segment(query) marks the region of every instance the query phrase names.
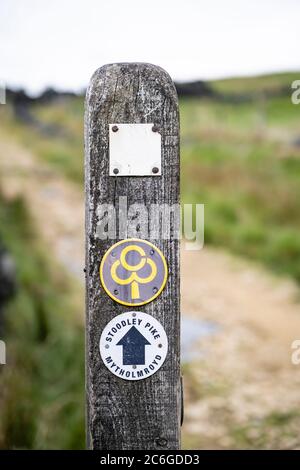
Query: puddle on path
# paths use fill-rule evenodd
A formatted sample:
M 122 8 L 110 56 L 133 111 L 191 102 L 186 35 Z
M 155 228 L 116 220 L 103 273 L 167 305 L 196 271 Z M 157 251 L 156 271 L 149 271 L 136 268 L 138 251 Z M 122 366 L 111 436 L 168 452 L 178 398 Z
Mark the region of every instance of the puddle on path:
M 187 315 L 182 315 L 181 334 L 181 357 L 183 362 L 187 362 L 190 360 L 197 358 L 202 357 L 201 346 L 199 348 L 199 341 L 201 343 L 201 339 L 217 332 L 219 328 L 217 324 L 206 320 L 196 319 L 191 317 Z

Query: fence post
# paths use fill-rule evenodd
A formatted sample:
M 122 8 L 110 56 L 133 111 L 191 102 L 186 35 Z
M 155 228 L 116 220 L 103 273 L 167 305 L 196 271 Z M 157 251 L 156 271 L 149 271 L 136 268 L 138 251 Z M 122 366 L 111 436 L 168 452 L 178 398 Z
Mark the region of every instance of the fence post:
M 87 93 L 85 115 L 86 233 L 86 376 L 87 410 L 87 440 L 89 448 L 105 450 L 149 450 L 178 449 L 180 445 L 181 392 L 180 385 L 180 293 L 178 212 L 171 207 L 179 203 L 179 123 L 177 94 L 169 75 L 156 65 L 140 63 L 107 64 L 94 73 Z M 131 271 L 138 266 L 135 255 L 148 272 L 131 277 L 121 272 L 125 263 Z M 160 208 L 166 218 L 170 210 L 170 235 L 165 225 L 159 234 L 165 221 L 157 224 Z M 123 257 L 124 265 L 118 260 L 122 250 L 126 245 L 132 258 Z M 168 271 L 168 277 L 164 286 L 165 259 Z M 150 356 L 154 350 L 154 365 L 148 365 Z M 131 241 L 115 245 L 116 241 L 126 239 Z M 140 283 L 142 278 L 149 279 L 149 284 Z M 101 230 L 104 226 L 108 233 L 104 236 Z M 123 333 L 117 330 L 125 325 Z

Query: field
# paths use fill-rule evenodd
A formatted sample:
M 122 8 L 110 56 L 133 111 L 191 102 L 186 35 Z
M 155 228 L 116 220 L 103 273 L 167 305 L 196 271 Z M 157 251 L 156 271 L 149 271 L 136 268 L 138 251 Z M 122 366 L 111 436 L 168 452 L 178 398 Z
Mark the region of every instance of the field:
M 59 99 L 47 105 L 35 104 L 29 110 L 34 119 L 29 124 L 17 118 L 9 103 L 0 108 L 1 129 L 0 134 L 0 235 L 15 260 L 18 278 L 18 293 L 5 310 L 6 326 L 5 338 L 9 346 L 9 364 L 0 373 L 0 448 L 84 448 L 84 331 L 82 319 L 83 307 L 81 281 L 71 272 L 69 260 L 60 260 L 57 239 L 64 229 L 58 221 L 59 213 L 51 213 L 51 202 L 42 194 L 49 207 L 49 225 L 58 229 L 51 234 L 45 228 L 46 221 L 40 217 L 38 196 L 31 193 L 57 177 L 67 194 L 74 190 L 83 201 L 83 97 Z M 299 73 L 218 81 L 209 85 L 224 98 L 180 98 L 181 128 L 181 180 L 182 202 L 205 203 L 205 243 L 211 256 L 199 259 L 199 263 L 219 263 L 221 259 L 214 254 L 220 250 L 238 257 L 250 270 L 262 270 L 273 278 L 267 292 L 291 282 L 293 299 L 299 298 L 300 264 L 300 106 L 293 105 L 288 91 L 293 80 L 299 78 Z M 285 411 L 271 404 L 266 413 L 260 410 L 237 423 L 228 412 L 228 404 L 233 398 L 232 381 L 224 378 L 212 352 L 212 356 L 184 364 L 187 406 L 187 423 L 184 429 L 184 446 L 197 448 L 214 447 L 219 448 L 300 446 L 297 436 L 300 411 L 295 404 L 294 393 L 299 384 L 295 372 L 284 366 L 277 377 L 276 370 L 268 371 L 269 396 L 278 396 L 272 390 L 271 377 L 292 381 L 290 405 Z M 223 428 L 219 436 L 212 431 L 211 439 L 192 419 L 193 414 L 206 422 L 199 411 L 201 404 L 207 403 L 207 416 L 214 408 L 221 419 L 214 424 L 216 429 Z M 226 364 L 226 371 L 234 377 L 235 384 L 243 381 L 243 372 Z M 227 328 L 219 317 L 197 307 L 198 314 Z M 183 304 L 185 309 L 193 310 L 187 288 L 183 288 Z M 294 324 L 294 306 L 289 298 L 285 316 Z M 224 277 L 228 274 L 237 286 L 239 281 L 225 262 Z M 11 167 L 4 161 L 8 151 L 17 156 Z M 263 279 L 255 274 L 256 284 L 252 291 L 254 299 Z M 195 272 L 194 278 L 201 280 L 209 272 L 210 264 L 205 271 Z M 249 341 L 251 355 L 259 343 Z M 276 308 L 275 296 L 265 307 Z M 65 200 L 64 212 L 70 211 L 72 204 Z M 230 313 L 231 322 L 237 322 L 238 314 L 234 318 Z M 226 351 L 218 344 L 216 351 Z M 252 380 L 247 376 L 248 390 Z M 262 300 L 267 291 L 261 291 Z M 253 303 L 253 310 L 260 309 Z M 226 291 L 230 298 L 230 286 Z

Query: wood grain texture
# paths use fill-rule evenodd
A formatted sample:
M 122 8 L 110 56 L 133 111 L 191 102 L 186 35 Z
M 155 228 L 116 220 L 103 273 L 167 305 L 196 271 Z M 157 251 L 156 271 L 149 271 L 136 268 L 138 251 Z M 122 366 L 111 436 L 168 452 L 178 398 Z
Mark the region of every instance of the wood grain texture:
M 179 202 L 179 123 L 177 94 L 169 75 L 159 67 L 141 63 L 109 64 L 97 70 L 93 76 L 87 92 L 85 117 L 86 225 L 86 365 L 87 419 L 87 438 L 89 448 L 105 450 L 157 449 L 178 449 L 180 445 L 180 305 L 179 240 L 151 240 L 165 255 L 169 268 L 169 276 L 166 287 L 158 298 L 143 307 L 125 307 L 114 302 L 104 291 L 100 284 L 99 269 L 101 258 L 109 247 L 118 240 L 100 240 L 96 235 L 97 221 L 97 208 L 104 203 L 114 204 L 117 211 L 119 196 L 127 196 L 129 204 L 140 203 L 149 208 L 151 204 L 164 203 L 172 205 Z M 165 362 L 158 372 L 146 379 L 138 381 L 126 381 L 115 376 L 107 369 L 100 358 L 99 341 L 103 329 L 114 316 L 134 309 L 146 312 L 158 320 L 165 328 L 169 343 L 169 351 Z M 162 137 L 162 177 L 109 177 L 109 123 L 153 123 L 158 126 Z

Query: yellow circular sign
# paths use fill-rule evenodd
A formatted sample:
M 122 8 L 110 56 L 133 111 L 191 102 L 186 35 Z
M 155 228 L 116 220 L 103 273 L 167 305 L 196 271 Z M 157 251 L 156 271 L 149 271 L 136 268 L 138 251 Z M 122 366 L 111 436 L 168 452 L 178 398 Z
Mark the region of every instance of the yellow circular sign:
M 100 277 L 102 285 L 107 294 L 118 303 L 128 306 L 140 306 L 152 301 L 161 293 L 166 284 L 168 273 L 167 264 L 164 256 L 160 250 L 154 245 L 148 241 L 139 239 L 127 239 L 116 243 L 110 247 L 103 257 L 100 266 Z

